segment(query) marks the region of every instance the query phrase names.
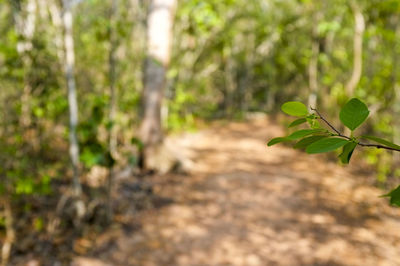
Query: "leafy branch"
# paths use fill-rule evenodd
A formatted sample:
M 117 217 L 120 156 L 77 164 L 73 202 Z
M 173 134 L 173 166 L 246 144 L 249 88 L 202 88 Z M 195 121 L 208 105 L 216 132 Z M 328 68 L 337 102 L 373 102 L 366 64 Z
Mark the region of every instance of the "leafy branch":
M 373 136 L 363 135 L 355 137 L 353 132 L 366 121 L 370 112 L 365 104 L 357 98 L 353 98 L 346 103 L 340 111 L 339 118 L 344 125 L 351 130 L 351 135 L 347 136 L 341 132 L 334 126 L 315 108 L 310 108 L 313 113 L 309 113 L 306 106 L 302 103 L 293 101 L 284 103 L 281 108 L 283 112 L 289 115 L 299 117 L 290 124 L 289 128 L 297 126 L 307 122 L 311 129 L 304 129 L 298 130 L 285 137 L 280 137 L 272 139 L 268 142 L 268 147 L 282 142 L 297 141 L 293 148 L 303 149 L 310 154 L 315 154 L 333 151 L 342 148 L 342 153 L 338 156 L 343 164 L 348 164 L 354 151 L 357 146 L 383 149 L 400 152 L 400 146 L 384 139 Z M 382 197 L 389 197 L 391 205 L 400 206 L 400 185 L 398 187 Z M 327 125 L 329 129 L 322 128 L 317 120 L 321 120 Z M 360 139 L 371 141 L 376 143 L 365 143 L 360 141 Z
M 336 131 L 337 136 L 340 137 L 350 140 L 352 140 L 351 138 L 343 134 L 332 125 L 329 121 L 325 119 L 317 109 L 313 108 L 311 108 L 311 110 L 316 112 L 318 116 L 318 118 L 325 122 L 335 133 Z M 377 144 L 371 144 L 359 142 L 356 144 L 365 147 L 374 147 L 380 149 L 385 149 L 389 150 L 396 151 L 400 152 L 400 146 L 399 148 L 386 146 L 385 145 Z M 367 138 L 374 140 L 370 137 L 372 136 L 365 136 L 363 137 L 369 139 Z M 381 139 L 382 142 L 388 142 L 385 140 Z M 393 143 L 392 143 L 388 145 L 397 145 Z M 378 142 L 380 141 L 375 140 Z

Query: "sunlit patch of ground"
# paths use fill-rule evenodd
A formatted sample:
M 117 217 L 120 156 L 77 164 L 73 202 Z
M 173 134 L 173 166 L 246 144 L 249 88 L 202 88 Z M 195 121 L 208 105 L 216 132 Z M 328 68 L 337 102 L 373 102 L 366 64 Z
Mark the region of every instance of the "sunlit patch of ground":
M 112 265 L 279 265 L 400 265 L 400 210 L 388 207 L 385 200 L 378 198 L 382 191 L 364 184 L 365 178 L 352 175 L 349 170 L 315 156 L 310 156 L 283 146 L 266 147 L 266 140 L 282 134 L 281 128 L 265 119 L 258 119 L 243 123 L 216 124 L 209 129 L 180 138 L 183 145 L 190 150 L 194 164 L 193 171 L 187 175 L 173 175 L 154 177 L 151 181 L 155 186 L 155 193 L 171 201 L 165 207 L 143 213 L 138 216 L 126 214 L 124 224 L 140 224 L 140 229 L 128 231 L 117 228 L 112 245 L 95 253 L 96 261 Z

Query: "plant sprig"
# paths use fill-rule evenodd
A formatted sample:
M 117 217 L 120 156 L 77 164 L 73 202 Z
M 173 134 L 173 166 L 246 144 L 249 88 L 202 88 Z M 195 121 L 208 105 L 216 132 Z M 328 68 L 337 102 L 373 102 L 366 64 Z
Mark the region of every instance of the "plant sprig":
M 281 108 L 284 113 L 298 118 L 289 125 L 289 128 L 298 126 L 307 122 L 311 129 L 304 129 L 298 130 L 285 137 L 280 137 L 272 139 L 268 142 L 268 147 L 282 142 L 297 141 L 293 148 L 300 148 L 305 149 L 307 153 L 314 154 L 328 152 L 342 148 L 342 153 L 338 156 L 343 164 L 348 164 L 354 151 L 357 146 L 383 149 L 400 152 L 400 146 L 384 139 L 373 136 L 363 135 L 356 137 L 353 135 L 355 130 L 366 121 L 370 112 L 366 104 L 357 98 L 353 98 L 346 103 L 340 111 L 339 119 L 351 132 L 350 137 L 344 134 L 334 126 L 315 108 L 309 108 L 315 113 L 310 113 L 305 105 L 300 102 L 292 101 L 284 103 Z M 400 207 L 400 185 L 397 188 L 381 197 L 390 197 L 390 204 Z M 322 128 L 318 122 L 319 119 L 327 125 L 329 129 Z M 360 139 L 371 141 L 376 143 L 365 143 L 360 141 Z
M 379 144 L 372 144 L 360 142 L 357 142 L 357 146 L 358 145 L 365 147 L 374 147 L 380 149 L 385 149 L 400 152 L 400 146 L 383 139 L 381 139 L 377 137 L 363 135 L 359 137 L 372 140 L 375 140 L 376 142 L 385 144 L 390 146 L 387 146 Z M 318 118 L 325 122 L 336 134 L 336 136 L 344 138 L 349 140 L 353 140 L 350 137 L 343 134 L 338 130 L 327 120 L 323 117 L 317 109 L 313 108 L 311 108 L 311 110 L 316 112 L 318 116 Z

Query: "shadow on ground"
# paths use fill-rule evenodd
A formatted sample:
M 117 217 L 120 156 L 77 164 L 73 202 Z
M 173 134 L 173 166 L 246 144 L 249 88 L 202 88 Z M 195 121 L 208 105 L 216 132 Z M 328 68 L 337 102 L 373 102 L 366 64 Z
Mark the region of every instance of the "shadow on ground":
M 97 259 L 77 258 L 74 265 L 91 265 L 84 262 L 94 261 L 100 265 L 320 265 L 400 265 L 400 214 L 398 210 L 389 207 L 385 201 L 377 197 L 382 191 L 365 184 L 365 177 L 355 175 L 349 170 L 315 156 L 307 156 L 300 152 L 281 146 L 266 147 L 265 141 L 282 133 L 280 128 L 266 119 L 258 119 L 243 123 L 216 124 L 209 129 L 181 137 L 185 145 L 179 148 L 192 150 L 195 167 L 189 175 L 173 175 L 153 177 L 154 193 L 160 197 L 160 208 L 142 212 L 138 215 L 127 212 L 116 219 L 125 226 L 111 231 L 116 233 L 109 240 L 110 245 L 97 250 L 94 255 Z M 121 204 L 130 196 L 119 193 Z

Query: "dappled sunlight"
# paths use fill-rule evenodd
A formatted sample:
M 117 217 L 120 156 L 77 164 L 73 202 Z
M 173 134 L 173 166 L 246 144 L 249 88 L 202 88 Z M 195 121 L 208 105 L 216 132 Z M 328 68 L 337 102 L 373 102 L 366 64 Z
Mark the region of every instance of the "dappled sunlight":
M 118 265 L 129 263 L 135 265 L 289 265 L 297 264 L 336 265 L 383 265 L 388 259 L 395 264 L 400 263 L 400 258 L 396 253 L 400 247 L 400 222 L 390 217 L 393 210 L 376 197 L 381 193 L 378 189 L 364 185 L 345 168 L 338 167 L 320 158 L 303 156 L 301 152 L 280 146 L 265 148 L 265 136 L 272 135 L 266 119 L 244 123 L 232 123 L 223 128 L 216 126 L 196 133 L 196 141 L 191 145 L 187 139 L 194 137 L 189 135 L 181 139 L 193 153 L 192 161 L 197 165 L 189 175 L 173 175 L 154 177 L 155 189 L 160 196 L 173 199 L 171 204 L 156 211 L 149 211 L 141 217 L 142 229 L 119 237 L 117 246 L 99 256 L 102 260 Z

